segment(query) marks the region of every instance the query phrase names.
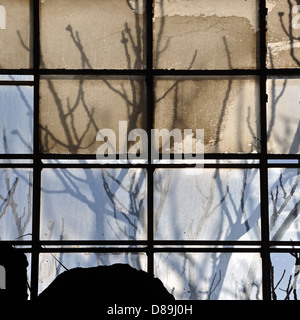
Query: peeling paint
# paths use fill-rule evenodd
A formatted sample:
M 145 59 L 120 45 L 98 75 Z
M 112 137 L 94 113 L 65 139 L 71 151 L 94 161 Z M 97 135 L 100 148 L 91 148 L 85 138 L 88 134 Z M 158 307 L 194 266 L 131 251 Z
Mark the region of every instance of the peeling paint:
M 211 0 L 155 0 L 155 11 L 154 18 L 160 18 L 164 16 L 184 16 L 195 17 L 202 16 L 206 17 L 215 15 L 219 17 L 228 17 L 233 16 L 245 18 L 249 21 L 253 28 L 256 33 L 259 29 L 258 18 L 258 14 L 259 5 L 257 0 L 252 1 L 238 0 L 232 0 L 228 1 L 220 0 L 214 0 L 213 5 Z
M 154 26 L 154 37 L 156 49 L 155 62 L 155 66 L 159 68 L 168 69 L 176 68 L 179 69 L 226 69 L 239 68 L 251 69 L 256 68 L 258 59 L 257 40 L 257 33 L 254 32 L 253 28 L 248 19 L 242 17 L 232 16 L 220 17 L 215 14 L 211 16 L 192 16 L 192 17 L 176 15 L 156 18 Z
M 270 50 L 270 53 L 274 54 L 278 54 L 283 51 L 287 51 L 291 49 L 292 48 L 300 48 L 300 42 L 296 42 L 292 43 L 288 40 L 284 41 L 272 42 L 268 44 L 268 50 Z

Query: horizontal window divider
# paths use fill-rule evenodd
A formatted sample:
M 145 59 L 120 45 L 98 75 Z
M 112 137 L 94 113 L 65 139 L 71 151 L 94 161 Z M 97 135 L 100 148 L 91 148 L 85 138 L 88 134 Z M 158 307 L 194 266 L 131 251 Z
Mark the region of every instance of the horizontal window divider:
M 0 248 L 2 244 L 3 245 L 18 246 L 31 246 L 33 242 L 34 241 L 28 240 L 1 240 L 0 243 Z
M 33 69 L 0 69 L 0 75 L 34 75 L 36 71 L 32 68 Z
M 27 80 L 22 81 L 16 80 L 17 81 L 13 80 L 0 80 L 0 86 L 32 86 L 36 83 L 35 82 L 31 80 L 25 81 Z
M 167 75 L 200 75 L 198 76 L 213 75 L 259 75 L 263 74 L 269 76 L 281 76 L 300 75 L 300 68 L 296 69 L 290 69 L 286 68 L 282 69 L 263 69 L 265 70 L 257 69 L 230 69 L 200 70 L 196 69 L 192 70 L 168 69 L 107 69 L 37 69 L 32 68 L 28 69 L 0 69 L 0 75 L 35 75 L 37 72 L 41 75 L 71 75 L 75 74 L 82 75 L 145 75 L 150 73 L 154 76 Z
M 300 76 L 300 68 L 296 69 L 290 69 L 287 68 L 283 69 L 266 69 L 266 75 L 269 76 L 292 76 L 290 75 L 298 76 L 296 75 Z
M 31 170 L 34 166 L 34 164 L 32 163 L 0 163 L 0 169 L 10 169 L 25 168 L 23 169 L 27 168 L 31 168 Z
M 269 243 L 270 247 L 275 246 L 286 246 L 290 248 L 294 246 L 299 246 L 299 250 L 300 248 L 300 241 L 272 241 L 273 240 L 269 241 Z M 272 248 L 273 251 L 276 248 Z
M 268 168 L 293 168 L 297 169 L 297 167 L 298 169 L 297 164 L 285 163 L 279 163 L 277 164 L 268 164 Z
M 7 159 L 11 160 L 16 159 L 23 159 L 21 160 L 26 159 L 26 160 L 29 159 L 33 159 L 34 157 L 34 155 L 32 154 L 0 154 L 0 159 Z

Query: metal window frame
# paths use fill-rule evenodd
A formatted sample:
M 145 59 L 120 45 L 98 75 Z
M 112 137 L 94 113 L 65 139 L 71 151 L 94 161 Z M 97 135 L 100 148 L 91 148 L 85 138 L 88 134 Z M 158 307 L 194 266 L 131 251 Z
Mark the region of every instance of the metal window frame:
M 145 16 L 146 30 L 146 70 L 94 70 L 78 69 L 74 70 L 56 69 L 40 69 L 40 7 L 39 0 L 31 0 L 33 22 L 33 69 L 1 69 L 0 74 L 21 74 L 34 76 L 34 81 L 1 81 L 0 86 L 5 85 L 15 86 L 22 85 L 33 86 L 34 96 L 34 153 L 30 155 L 26 154 L 9 154 L 1 155 L 0 159 L 11 159 L 20 160 L 20 163 L 0 163 L 0 168 L 31 168 L 33 172 L 33 202 L 32 225 L 32 241 L 3 241 L 3 242 L 19 246 L 20 250 L 31 253 L 31 300 L 38 296 L 39 256 L 42 252 L 142 252 L 147 254 L 147 265 L 149 273 L 154 273 L 154 254 L 160 252 L 260 252 L 262 261 L 263 300 L 271 300 L 271 290 L 270 275 L 271 269 L 270 256 L 271 252 L 290 252 L 292 245 L 297 247 L 292 250 L 300 252 L 300 241 L 291 242 L 287 241 L 270 241 L 269 237 L 268 186 L 268 169 L 274 167 L 297 168 L 297 164 L 280 164 L 268 163 L 272 159 L 296 159 L 300 165 L 299 155 L 273 155 L 267 153 L 267 133 L 266 129 L 267 119 L 267 99 L 266 82 L 268 77 L 276 75 L 295 76 L 300 76 L 300 69 L 266 69 L 266 0 L 258 0 L 260 5 L 259 14 L 259 65 L 258 69 L 220 70 L 163 70 L 153 69 L 153 39 L 152 0 L 146 0 L 146 12 Z M 44 168 L 130 168 L 134 166 L 127 164 L 111 164 L 103 165 L 87 163 L 81 164 L 43 163 L 43 159 L 49 159 L 82 160 L 95 159 L 95 155 L 56 155 L 40 154 L 39 149 L 40 140 L 39 131 L 39 92 L 40 78 L 43 75 L 118 75 L 122 76 L 137 75 L 145 77 L 147 102 L 147 132 L 150 137 L 154 116 L 154 77 L 159 76 L 248 76 L 257 76 L 259 80 L 260 100 L 260 114 L 261 152 L 257 154 L 205 154 L 205 159 L 225 160 L 230 159 L 256 159 L 259 163 L 251 164 L 240 163 L 230 164 L 205 164 L 203 168 L 258 168 L 260 173 L 261 217 L 261 241 L 198 241 L 186 240 L 162 241 L 154 239 L 153 182 L 153 173 L 158 168 L 184 168 L 190 166 L 185 164 L 151 164 L 151 145 L 148 146 L 148 164 L 135 165 L 134 168 L 143 168 L 147 170 L 147 209 L 148 215 L 147 240 L 141 241 L 48 241 L 40 240 L 40 211 L 41 173 Z M 21 162 L 22 158 L 32 160 L 30 164 Z M 71 246 L 76 244 L 82 247 L 77 248 Z

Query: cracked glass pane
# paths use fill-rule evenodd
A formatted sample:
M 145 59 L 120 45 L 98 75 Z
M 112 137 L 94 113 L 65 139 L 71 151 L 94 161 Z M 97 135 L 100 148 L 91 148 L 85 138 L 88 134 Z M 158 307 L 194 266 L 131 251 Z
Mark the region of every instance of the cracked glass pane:
M 299 2 L 295 0 L 267 0 L 266 2 L 268 10 L 267 21 L 267 68 L 299 68 L 300 64 L 300 44 L 299 40 L 300 32 L 300 9 Z
M 204 129 L 204 153 L 256 153 L 260 151 L 259 89 L 257 79 L 252 77 L 232 77 L 230 78 L 222 77 L 157 77 L 155 80 L 155 122 L 154 127 L 159 130 L 166 129 L 170 130 L 179 128 L 184 135 L 184 129 L 191 129 L 195 135 L 195 129 Z M 164 147 L 160 146 L 161 152 L 167 152 Z M 174 144 L 170 149 L 174 152 Z
M 164 240 L 260 240 L 260 220 L 259 171 L 255 169 L 176 169 L 160 169 L 155 171 L 154 180 L 154 211 L 155 239 Z
M 145 69 L 144 48 L 144 1 L 142 0 L 130 0 L 126 1 L 114 0 L 41 0 L 40 11 L 41 18 L 40 22 L 41 48 L 41 68 L 91 69 Z
M 300 236 L 299 232 L 300 224 L 300 220 L 299 216 L 300 210 L 300 168 L 294 169 L 272 168 L 269 171 L 269 220 L 270 240 L 273 241 L 300 241 Z
M 42 174 L 41 217 L 41 226 L 40 237 L 44 240 L 145 240 L 147 224 L 147 203 L 146 184 L 147 178 L 146 171 L 141 169 L 43 169 Z
M 259 253 L 228 253 L 212 252 L 210 253 L 155 253 L 155 276 L 161 279 L 168 291 L 172 293 L 177 300 L 262 300 L 262 262 Z
M 29 154 L 33 153 L 33 87 L 25 86 L 0 86 L 0 95 L 1 99 L 0 110 L 1 117 L 0 118 L 0 154 Z
M 32 196 L 33 170 L 29 169 L 1 169 L 0 172 L 0 240 L 31 240 L 32 234 Z
M 32 58 L 33 54 L 32 26 L 33 22 L 32 12 L 30 7 L 31 5 L 31 0 L 2 0 L 0 4 L 0 69 L 18 69 L 31 68 L 33 60 Z
M 300 94 L 299 90 L 300 82 L 300 78 L 292 77 L 272 77 L 267 80 L 267 91 L 268 95 L 267 112 L 268 126 L 267 130 L 268 146 L 268 152 L 272 154 L 300 154 Z
M 171 1 L 155 0 L 154 23 L 154 68 L 166 69 L 253 69 L 258 67 L 258 37 L 259 33 L 258 16 L 259 1 L 229 0 L 231 1 L 215 0 L 173 0 Z
M 46 153 L 73 154 L 96 154 L 99 148 L 104 142 L 104 134 L 96 141 L 97 133 L 102 129 L 109 129 L 116 138 L 113 143 L 111 138 L 108 143 L 118 155 L 125 147 L 125 143 L 119 136 L 123 129 L 120 129 L 120 121 L 125 122 L 129 133 L 132 129 L 141 128 L 146 128 L 146 122 L 144 96 L 145 85 L 143 77 L 117 77 L 67 76 L 44 76 L 40 82 L 40 112 L 41 152 Z M 128 142 L 127 148 L 130 148 L 134 142 Z

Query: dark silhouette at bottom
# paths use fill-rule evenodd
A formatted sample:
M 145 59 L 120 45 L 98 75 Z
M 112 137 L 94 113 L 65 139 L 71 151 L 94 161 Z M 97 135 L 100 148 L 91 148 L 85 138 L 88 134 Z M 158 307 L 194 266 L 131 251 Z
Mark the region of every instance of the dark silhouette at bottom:
M 160 280 L 143 271 L 139 271 L 126 264 L 115 264 L 110 266 L 101 266 L 89 268 L 77 268 L 66 271 L 59 275 L 38 297 L 39 300 L 64 300 L 68 299 L 77 300 L 75 299 L 85 300 L 100 299 L 99 301 L 106 303 L 109 302 L 119 302 L 146 303 L 150 301 L 170 301 L 175 299 L 165 288 Z
M 87 268 L 77 268 L 71 269 L 60 274 L 37 298 L 37 300 L 91 300 L 96 299 L 104 304 L 111 303 L 119 303 L 130 302 L 135 304 L 140 303 L 171 301 L 175 300 L 172 294 L 168 292 L 161 281 L 153 276 L 143 271 L 135 269 L 126 264 L 115 264 L 110 266 L 102 266 Z M 26 269 L 28 264 L 25 254 L 16 249 L 6 245 L 0 244 L 0 264 L 5 268 L 6 276 L 6 289 L 0 291 L 0 299 L 5 300 L 25 300 L 28 298 L 27 291 L 27 273 Z
M 0 301 L 11 300 L 28 300 L 27 285 L 27 270 L 28 262 L 25 254 L 18 250 L 8 245 L 0 244 L 0 264 L 1 268 L 0 273 L 0 280 L 1 286 L 0 295 Z

